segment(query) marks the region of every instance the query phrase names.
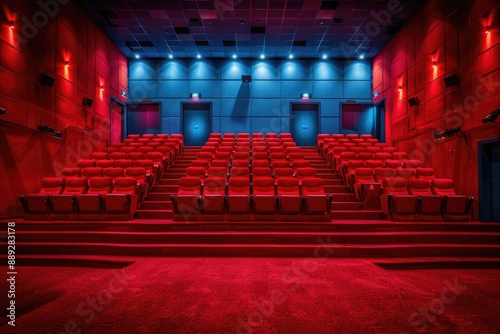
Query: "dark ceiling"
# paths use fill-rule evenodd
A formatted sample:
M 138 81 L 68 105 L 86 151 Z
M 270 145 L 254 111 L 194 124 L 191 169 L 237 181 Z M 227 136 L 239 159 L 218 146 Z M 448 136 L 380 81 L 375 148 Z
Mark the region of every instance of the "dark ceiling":
M 176 58 L 195 58 L 198 54 L 204 58 L 228 58 L 236 55 L 240 58 L 256 58 L 263 54 L 268 58 L 288 58 L 292 53 L 295 58 L 319 58 L 326 54 L 329 58 L 373 58 L 406 21 L 423 0 L 341 0 L 337 1 L 321 0 L 285 0 L 279 1 L 247 0 L 77 0 L 87 13 L 128 58 L 139 54 L 142 58 L 166 58 L 170 55 Z

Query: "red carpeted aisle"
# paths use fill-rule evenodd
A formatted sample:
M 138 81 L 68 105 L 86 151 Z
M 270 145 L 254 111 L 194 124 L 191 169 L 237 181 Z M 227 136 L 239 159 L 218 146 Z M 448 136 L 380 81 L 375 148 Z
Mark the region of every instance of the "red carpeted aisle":
M 35 267 L 19 267 L 17 294 L 18 316 L 15 329 L 6 325 L 6 317 L 1 318 L 0 333 L 11 333 L 84 333 L 422 333 L 497 333 L 500 326 L 498 301 L 500 297 L 500 276 L 497 269 L 446 269 L 390 270 L 375 265 L 371 260 L 291 258 L 141 258 L 123 269 L 110 269 Z M 2 280 L 0 288 L 6 292 L 6 282 Z

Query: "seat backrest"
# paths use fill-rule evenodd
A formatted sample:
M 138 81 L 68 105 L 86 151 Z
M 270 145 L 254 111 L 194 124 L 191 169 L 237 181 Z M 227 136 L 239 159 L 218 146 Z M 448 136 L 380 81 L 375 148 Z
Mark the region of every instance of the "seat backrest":
M 244 151 L 236 151 L 233 155 L 233 159 L 249 159 L 250 157 L 250 153 L 248 151 L 242 152 Z
M 402 166 L 402 161 L 400 160 L 396 160 L 388 159 L 390 160 L 385 160 L 384 164 L 386 168 L 390 168 L 395 170 L 401 168 Z
M 305 167 L 303 168 L 298 168 L 295 173 L 297 178 L 297 179 L 301 180 L 305 178 L 314 178 L 315 176 L 315 169 L 310 167 Z
M 324 183 L 323 179 L 319 178 L 311 177 L 313 178 L 310 177 L 302 179 L 302 195 L 306 196 L 312 194 L 324 194 Z
M 136 148 L 136 150 L 140 147 L 144 146 L 144 143 L 138 142 L 134 142 L 136 143 L 129 143 L 128 146 L 131 147 Z
M 267 177 L 271 177 L 272 175 L 272 173 L 271 168 L 267 167 L 256 167 L 258 168 L 253 168 L 252 171 L 253 180 L 255 180 L 257 178 Z
M 342 143 L 342 146 L 345 147 L 351 148 L 352 147 L 356 147 L 356 144 L 351 142 L 345 142 L 347 143 Z
M 275 182 L 273 178 L 268 176 L 269 177 L 260 177 L 256 179 L 254 179 L 253 184 L 253 194 L 256 195 L 273 195 L 273 197 L 276 193 L 274 184 Z
M 266 139 L 273 138 L 278 138 L 278 135 L 275 133 L 266 133 L 265 139 L 266 137 Z
M 202 152 L 204 151 L 197 153 L 196 158 L 197 159 L 202 160 L 206 160 L 211 161 L 213 158 L 213 154 L 210 152 Z
M 115 161 L 113 160 L 99 160 L 96 162 L 96 166 L 102 168 L 114 167 L 115 165 Z
M 89 180 L 89 187 L 87 191 L 87 194 L 105 194 L 110 193 L 113 184 L 113 180 L 109 177 L 94 177 Z
M 344 134 L 332 134 L 331 137 L 332 138 L 337 140 L 346 138 L 344 136 Z
M 234 195 L 246 195 L 250 196 L 250 182 L 249 178 L 245 177 L 232 177 L 229 179 L 228 188 L 228 194 L 229 196 Z
M 205 177 L 205 169 L 202 167 L 188 167 L 186 170 L 186 176 L 192 177 L 196 177 L 202 179 L 206 178 Z
M 231 153 L 228 151 L 217 151 L 215 154 L 215 159 L 220 160 L 230 160 L 231 158 Z
M 170 155 L 172 151 L 171 147 L 161 146 L 157 148 L 156 151 L 157 152 L 161 153 L 164 157 L 170 157 Z
M 103 151 L 109 154 L 113 153 L 114 152 L 119 152 L 119 148 L 115 147 L 107 147 L 103 149 Z
M 363 143 L 366 141 L 363 139 L 359 138 L 355 138 L 350 140 L 352 141 L 351 142 L 356 144 L 357 145 L 361 144 L 359 143 Z
M 215 159 L 216 160 L 212 160 L 210 164 L 210 167 L 223 167 L 227 169 L 229 166 L 229 160 L 225 160 Z
M 337 146 L 339 147 L 334 147 L 333 149 L 333 153 L 335 157 L 341 156 L 339 155 L 343 152 L 345 152 L 349 151 L 349 148 L 341 146 Z
M 264 153 L 268 154 L 267 147 L 264 145 L 258 144 L 260 145 L 255 145 L 252 147 L 252 151 L 253 153 L 260 152 L 266 152 Z
M 269 168 L 270 166 L 270 164 L 268 160 L 252 160 L 252 168 Z
M 287 148 L 293 147 L 297 147 L 296 143 L 291 141 L 287 141 L 283 143 L 283 147 L 286 151 Z
M 288 157 L 291 162 L 293 161 L 300 160 L 304 160 L 304 154 L 299 152 L 295 152 L 297 153 L 291 153 Z
M 169 135 L 167 134 L 156 134 L 156 138 L 161 138 L 165 139 L 165 140 L 169 138 Z
M 385 152 L 389 153 L 393 154 L 392 153 L 397 151 L 397 148 L 389 146 L 384 146 L 383 148 L 382 146 L 382 151 Z
M 396 173 L 395 173 L 397 177 L 403 178 L 407 180 L 416 178 L 416 173 L 414 169 L 403 169 L 399 168 L 401 169 L 396 169 Z
M 130 152 L 132 153 L 128 153 L 128 159 L 133 160 L 144 160 L 145 158 L 145 154 L 141 152 Z
M 415 159 L 412 159 L 404 161 L 404 168 L 408 168 L 417 169 L 415 168 L 421 167 L 422 163 L 420 160 Z
M 318 134 L 317 137 L 317 142 L 321 142 L 322 140 L 326 138 L 330 138 L 330 135 L 328 134 Z
M 207 178 L 213 177 L 214 178 L 222 178 L 226 179 L 227 177 L 228 172 L 227 168 L 223 167 L 210 167 L 208 170 L 207 174 Z
M 222 134 L 220 133 L 212 133 L 208 136 L 211 138 L 222 138 Z
M 297 160 L 292 162 L 292 169 L 295 171 L 300 168 L 303 168 L 310 167 L 310 164 L 308 160 Z
M 155 134 L 144 134 L 143 133 L 142 138 L 147 138 L 151 140 L 151 139 L 155 138 Z
M 127 159 L 127 153 L 123 152 L 114 152 L 110 154 L 110 158 L 113 160 Z
M 390 153 L 386 152 L 377 152 L 376 154 L 375 152 L 374 158 L 380 160 L 384 161 L 389 160 L 391 159 L 392 155 Z
M 399 178 L 385 178 L 383 181 L 383 191 L 385 194 L 400 195 L 408 195 L 407 185 L 407 181 L 405 179 Z
M 299 181 L 295 178 L 291 177 L 282 177 L 276 181 L 277 183 L 277 194 L 280 195 L 300 195 L 299 185 Z
M 230 171 L 230 178 L 236 177 L 249 178 L 250 174 L 250 169 L 247 167 L 232 167 Z
M 364 140 L 368 139 L 372 139 L 373 138 L 372 134 L 362 134 L 358 137 L 361 139 L 365 139 Z
M 264 138 L 264 134 L 262 133 L 252 133 L 251 137 L 253 138 L 251 139 L 258 138 Z
M 156 164 L 162 164 L 163 162 L 163 154 L 160 152 L 148 152 L 146 155 L 146 159 L 151 160 Z
M 140 152 L 146 154 L 150 152 L 156 151 L 155 150 L 155 148 L 151 146 L 145 146 L 138 148 L 138 152 Z M 158 146 L 161 146 L 160 142 L 159 144 L 158 142 Z
M 121 152 L 124 152 L 128 154 L 129 153 L 133 152 L 137 152 L 137 148 L 135 147 L 127 146 L 120 148 Z
M 133 160 L 125 159 L 118 159 L 120 160 L 116 160 L 115 163 L 116 167 L 120 167 L 124 169 L 129 168 L 134 166 L 134 162 Z
M 410 179 L 408 182 L 408 187 L 409 193 L 416 196 L 427 195 L 433 195 L 431 188 L 431 182 L 430 180 L 420 179 Z
M 151 139 L 149 138 L 140 138 L 136 140 L 136 142 L 145 144 L 150 142 Z
M 107 152 L 102 152 L 98 151 L 100 152 L 93 152 L 92 155 L 91 155 L 94 160 L 105 160 L 109 159 L 109 156 Z
M 95 162 L 94 160 L 86 159 L 78 159 L 76 165 L 76 166 L 80 168 L 93 167 L 95 166 Z
M 179 180 L 179 185 L 178 194 L 187 195 L 201 195 L 201 189 L 202 181 L 200 178 L 196 177 L 191 177 L 187 176 L 185 177 L 181 177 Z
M 144 160 L 137 160 L 134 162 L 134 166 L 137 167 L 141 167 L 145 168 L 147 173 L 152 173 L 154 169 L 154 163 L 152 160 L 146 159 L 142 159 Z
M 450 179 L 441 178 L 439 179 L 433 179 L 431 182 L 431 188 L 434 194 L 437 195 L 443 196 L 456 195 L 456 193 L 454 189 L 454 184 L 452 180 Z
M 73 167 L 75 168 L 70 167 L 66 167 L 61 170 L 61 176 L 66 179 L 66 178 L 73 177 L 80 177 L 81 175 L 81 169 L 78 167 Z
M 402 161 L 406 159 L 407 157 L 407 153 L 405 152 L 393 152 L 392 155 L 392 159 L 396 160 L 400 160 Z
M 252 161 L 259 160 L 267 160 L 268 158 L 268 153 L 266 152 L 255 152 L 255 150 L 252 154 Z
M 374 144 L 379 143 L 379 140 L 375 138 L 371 138 L 373 139 L 366 139 L 367 144 L 368 143 L 371 143 L 372 145 L 376 145 Z
M 132 139 L 136 140 L 142 137 L 140 136 L 142 135 L 137 134 L 128 134 L 127 137 L 128 139 Z
M 357 134 L 347 134 L 346 133 L 345 138 L 350 140 L 359 138 L 359 135 Z
M 86 192 L 87 188 L 87 181 L 85 178 L 81 177 L 70 177 L 65 180 L 65 184 L 63 192 L 62 191 L 63 194 L 72 195 L 82 194 Z
M 131 177 L 119 177 L 114 180 L 114 184 L 113 188 L 112 193 L 125 194 L 135 194 L 137 189 L 137 183 L 135 178 Z
M 365 167 L 374 169 L 383 167 L 383 161 L 379 160 L 367 160 L 365 163 Z
M 204 182 L 204 187 L 203 192 L 205 195 L 208 194 L 215 194 L 224 195 L 225 193 L 225 188 L 226 180 L 225 178 L 217 177 L 207 177 Z
M 354 183 L 358 183 L 375 182 L 374 175 L 374 170 L 370 168 L 359 168 L 354 171 Z
M 347 168 L 346 173 L 353 173 L 357 168 L 361 168 L 365 167 L 365 161 L 361 160 L 349 160 L 351 161 L 347 161 L 346 166 Z
M 373 153 L 381 152 L 383 150 L 379 147 L 372 146 L 370 147 L 366 147 L 366 152 Z
M 145 182 L 146 180 L 146 169 L 142 167 L 130 167 L 125 170 L 125 176 L 127 176 L 134 177 L 137 181 L 141 182 Z
M 110 178 L 115 179 L 124 175 L 123 168 L 119 167 L 109 167 L 103 169 L 103 176 L 112 177 Z
M 87 168 L 83 168 L 81 172 L 82 177 L 89 179 L 93 177 L 102 176 L 102 168 L 98 167 L 85 167 Z
M 355 152 L 351 152 L 347 151 L 349 152 L 341 152 L 339 158 L 340 159 L 339 161 L 342 165 L 342 163 L 347 161 L 356 159 L 357 156 Z
M 416 177 L 419 179 L 431 180 L 435 178 L 434 170 L 431 168 L 424 168 L 420 167 L 416 169 Z
M 376 168 L 374 171 L 374 175 L 375 181 L 383 185 L 383 180 L 386 178 L 394 178 L 395 174 L 394 170 L 390 168 Z
M 287 168 L 275 168 L 274 170 L 274 174 L 275 180 L 277 180 L 284 177 L 293 177 L 293 169 L 289 167 Z
M 205 169 L 206 170 L 208 170 L 210 163 L 208 160 L 200 159 L 195 159 L 197 160 L 193 160 L 191 164 L 192 167 L 201 167 Z
M 277 169 L 278 168 L 290 168 L 290 162 L 286 160 L 282 159 L 284 160 L 279 160 L 273 161 L 271 165 L 272 165 L 273 170 Z
M 63 190 L 64 184 L 64 180 L 63 178 L 51 177 L 46 177 L 48 178 L 43 178 L 42 181 L 41 188 L 39 194 L 60 194 Z
M 360 160 L 366 161 L 367 160 L 372 160 L 374 157 L 373 153 L 365 152 L 361 152 L 357 154 L 357 159 Z

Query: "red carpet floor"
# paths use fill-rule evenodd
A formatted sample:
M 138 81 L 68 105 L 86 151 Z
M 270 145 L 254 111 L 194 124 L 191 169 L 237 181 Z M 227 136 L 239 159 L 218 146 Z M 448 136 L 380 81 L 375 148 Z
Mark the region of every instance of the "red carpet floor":
M 246 258 L 142 258 L 123 268 L 18 267 L 16 291 L 17 318 L 15 328 L 6 324 L 7 319 L 3 313 L 0 322 L 0 333 L 237 333 L 493 333 L 500 331 L 500 271 L 492 269 L 440 269 L 386 270 L 367 260 L 350 259 Z M 6 313 L 6 279 L 0 281 L 2 312 Z

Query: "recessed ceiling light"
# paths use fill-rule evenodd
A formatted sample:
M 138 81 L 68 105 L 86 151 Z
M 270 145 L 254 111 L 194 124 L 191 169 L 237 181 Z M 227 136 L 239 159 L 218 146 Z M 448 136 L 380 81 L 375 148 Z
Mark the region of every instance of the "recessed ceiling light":
M 327 55 L 325 54 L 323 54 L 322 57 L 323 60 L 326 60 L 327 59 Z
M 292 55 L 291 53 L 289 56 L 289 59 L 293 59 L 294 57 L 293 53 Z
M 364 55 L 362 53 L 359 57 L 359 59 L 364 59 Z
M 139 54 L 135 54 L 135 59 L 140 59 L 140 55 Z
M 173 59 L 173 55 L 171 54 L 169 54 L 168 57 L 169 59 Z
M 261 54 L 260 57 L 260 59 L 265 59 L 265 55 L 263 54 Z
M 197 59 L 201 59 L 202 58 L 200 54 L 199 53 L 196 57 Z
M 235 54 L 233 54 L 232 57 L 233 59 L 237 59 L 237 55 Z

